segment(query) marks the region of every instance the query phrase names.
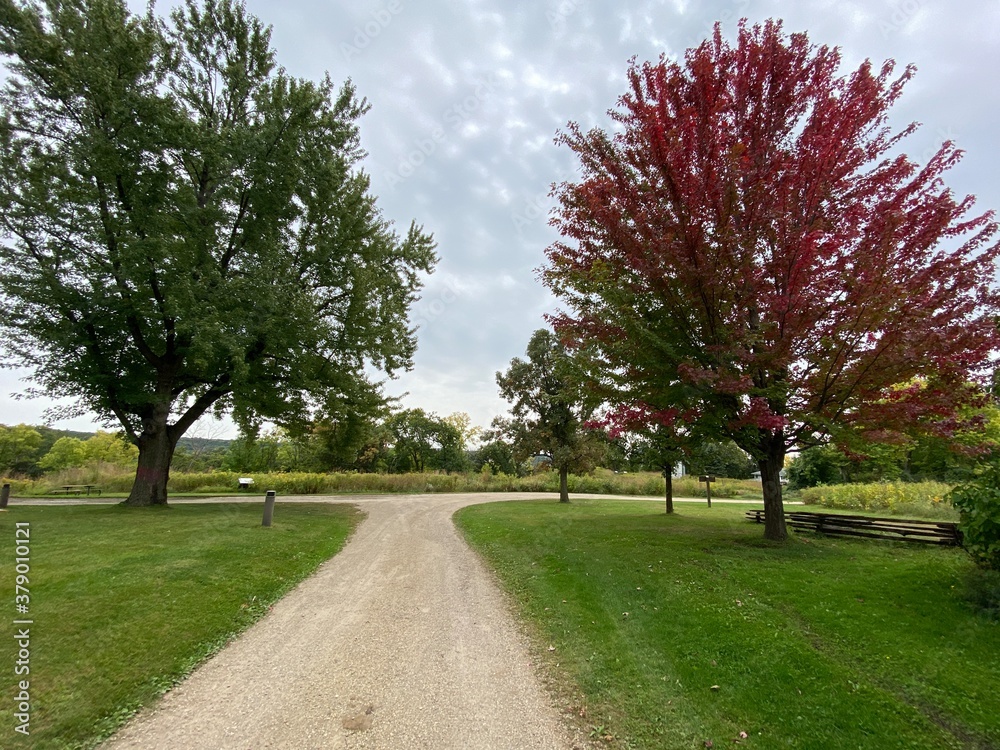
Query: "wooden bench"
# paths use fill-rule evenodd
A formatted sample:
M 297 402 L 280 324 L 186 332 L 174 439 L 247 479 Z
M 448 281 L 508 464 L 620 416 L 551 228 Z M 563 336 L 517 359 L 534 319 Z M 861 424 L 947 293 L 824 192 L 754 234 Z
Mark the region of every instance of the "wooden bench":
M 961 533 L 954 522 L 894 519 L 866 516 L 799 511 L 785 513 L 786 523 L 794 529 L 813 531 L 830 535 L 851 536 L 933 544 L 948 546 L 960 546 L 962 542 Z M 764 509 L 748 510 L 745 515 L 746 519 L 758 523 L 764 523 L 765 513 Z

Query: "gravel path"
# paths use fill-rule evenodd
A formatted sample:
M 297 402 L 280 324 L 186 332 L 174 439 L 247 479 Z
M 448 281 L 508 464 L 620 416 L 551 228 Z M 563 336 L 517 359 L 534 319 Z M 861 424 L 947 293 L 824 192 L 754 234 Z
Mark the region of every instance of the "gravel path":
M 518 497 L 468 494 L 329 498 L 324 500 L 357 503 L 368 515 L 344 549 L 275 606 L 272 612 L 106 743 L 105 749 L 321 748 L 508 750 L 566 750 L 577 747 L 531 667 L 527 646 L 488 571 L 455 531 L 451 513 L 468 504 Z M 319 499 L 282 497 L 274 516 L 280 520 L 280 503 Z

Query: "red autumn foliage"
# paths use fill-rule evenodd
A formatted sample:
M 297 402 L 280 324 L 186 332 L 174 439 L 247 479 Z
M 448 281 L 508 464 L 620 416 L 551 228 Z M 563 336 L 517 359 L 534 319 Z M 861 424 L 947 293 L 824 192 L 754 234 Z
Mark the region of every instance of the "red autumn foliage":
M 553 191 L 559 203 L 552 222 L 563 238 L 549 248 L 541 279 L 567 306 L 551 320 L 565 340 L 588 349 L 605 382 L 614 382 L 618 404 L 642 404 L 651 415 L 672 408 L 698 412 L 702 432 L 732 439 L 758 459 L 763 474 L 769 538 L 784 538 L 778 473 L 787 449 L 838 431 L 904 430 L 919 424 L 945 434 L 959 424 L 959 409 L 976 397 L 975 383 L 997 348 L 1000 301 L 993 282 L 999 248 L 992 212 L 972 214 L 973 198 L 956 199 L 941 177 L 962 155 L 949 141 L 923 166 L 899 152 L 915 124 L 894 132 L 887 115 L 915 71 L 909 66 L 896 76 L 892 60 L 877 68 L 867 61 L 849 75 L 841 75 L 838 49 L 812 45 L 805 34 L 784 35 L 780 21 L 740 27 L 735 47 L 725 42 L 717 25 L 713 38 L 688 52 L 683 62 L 631 63 L 628 90 L 612 113 L 615 134 L 570 125 L 557 139 L 579 157 L 582 179 L 561 184 Z

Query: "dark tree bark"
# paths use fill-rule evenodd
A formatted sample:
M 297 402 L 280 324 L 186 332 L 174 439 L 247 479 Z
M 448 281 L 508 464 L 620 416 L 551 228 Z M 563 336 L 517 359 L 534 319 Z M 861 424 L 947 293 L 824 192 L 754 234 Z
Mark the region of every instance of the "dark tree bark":
M 167 426 L 167 417 L 165 413 L 161 419 L 154 419 L 147 422 L 137 440 L 139 451 L 138 464 L 134 483 L 129 495 L 123 504 L 131 506 L 167 505 L 167 485 L 172 457 L 181 432 Z
M 560 467 L 559 471 L 560 477 L 560 497 L 559 501 L 562 503 L 569 503 L 568 486 L 568 467 L 564 465 Z
M 761 472 L 765 517 L 764 538 L 775 541 L 784 541 L 788 536 L 784 516 L 780 472 L 783 468 L 785 451 L 783 438 L 777 437 L 771 437 L 765 441 L 767 449 L 766 456 L 758 461 L 758 465 Z
M 664 469 L 665 483 L 665 500 L 666 514 L 674 514 L 672 481 L 672 466 L 667 465 Z

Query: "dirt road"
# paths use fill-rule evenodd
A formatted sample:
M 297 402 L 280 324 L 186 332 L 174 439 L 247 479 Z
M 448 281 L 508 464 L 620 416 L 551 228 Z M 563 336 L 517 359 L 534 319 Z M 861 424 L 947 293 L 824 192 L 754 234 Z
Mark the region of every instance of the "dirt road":
M 276 748 L 301 750 L 319 748 L 509 750 L 565 750 L 575 745 L 532 670 L 527 648 L 487 570 L 456 533 L 450 518 L 454 510 L 471 503 L 501 499 L 496 495 L 421 495 L 341 498 L 358 505 L 369 515 L 344 549 L 274 607 L 271 613 L 163 698 L 157 707 L 138 716 L 104 747 L 110 749 Z M 288 497 L 283 502 L 318 499 Z

